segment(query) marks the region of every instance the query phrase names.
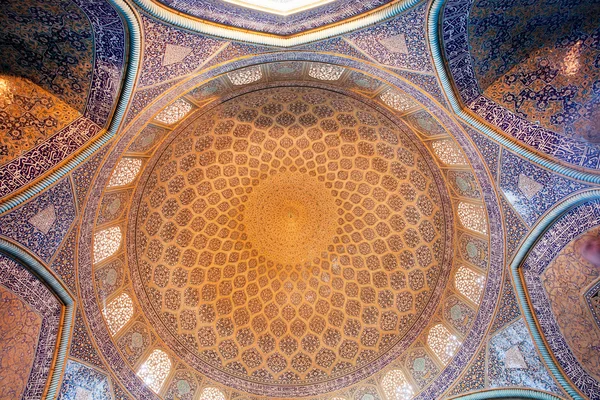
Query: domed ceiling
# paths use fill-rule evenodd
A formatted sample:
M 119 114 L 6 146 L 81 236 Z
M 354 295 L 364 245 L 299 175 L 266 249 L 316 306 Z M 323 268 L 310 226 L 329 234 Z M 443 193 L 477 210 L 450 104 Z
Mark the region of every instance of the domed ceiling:
M 449 273 L 451 242 L 451 208 L 441 186 L 441 174 L 396 125 L 380 113 L 355 100 L 329 91 L 306 88 L 274 88 L 248 93 L 227 102 L 185 125 L 149 163 L 134 198 L 129 231 L 132 235 L 130 267 L 135 290 L 145 312 L 165 342 L 200 371 L 226 384 L 252 391 L 264 386 L 278 386 L 279 394 L 299 394 L 296 384 L 315 384 L 350 375 L 364 376 L 384 366 L 403 347 L 402 338 L 429 319 Z M 309 392 L 319 392 L 318 386 L 311 386 Z
M 340 391 L 391 368 L 400 379 L 403 362 L 418 384 L 405 386 L 412 393 L 433 389 L 434 379 L 451 362 L 468 335 L 479 335 L 489 314 L 476 314 L 486 283 L 490 253 L 486 210 L 481 204 L 481 191 L 466 158 L 442 125 L 411 96 L 355 70 L 329 64 L 286 61 L 245 67 L 191 88 L 157 113 L 144 112 L 142 129 L 135 123 L 103 168 L 107 181 L 99 180 L 85 212 L 98 213 L 95 225 L 84 227 L 83 238 L 93 233 L 93 266 L 83 260 L 82 271 L 89 267 L 95 281 L 79 280 L 86 293 L 85 311 L 103 353 L 114 359 L 116 374 L 126 381 L 140 377 L 147 383 L 136 389 L 139 397 L 162 392 L 176 384 L 164 375 L 149 377 L 143 363 L 155 362 L 167 371 L 173 366 L 212 381 L 214 386 L 273 398 L 294 398 Z M 414 366 L 422 363 L 433 373 L 423 377 Z M 192 388 L 196 378 L 184 379 Z

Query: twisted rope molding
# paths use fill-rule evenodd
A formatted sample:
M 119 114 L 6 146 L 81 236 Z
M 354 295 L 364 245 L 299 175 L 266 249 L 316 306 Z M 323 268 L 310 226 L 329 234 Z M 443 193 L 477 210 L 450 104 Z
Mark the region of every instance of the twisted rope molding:
M 247 31 L 218 24 L 190 18 L 164 7 L 159 6 L 153 0 L 133 0 L 133 2 L 143 10 L 154 17 L 166 23 L 195 32 L 237 41 L 270 46 L 286 48 L 292 47 L 330 38 L 373 25 L 396 16 L 420 3 L 423 0 L 404 0 L 384 7 L 367 15 L 349 21 L 343 22 L 311 32 L 302 33 L 289 37 Z
M 519 269 L 538 240 L 545 232 L 549 228 L 567 212 L 571 209 L 586 202 L 598 199 L 600 199 L 600 188 L 579 193 L 568 198 L 547 213 L 529 233 L 511 263 L 510 267 L 511 275 L 516 291 L 518 301 L 523 312 L 524 318 L 532 335 L 538 349 L 547 366 L 555 378 L 566 392 L 574 399 L 584 399 L 568 380 L 564 376 L 560 368 L 555 361 L 545 343 L 536 323 L 536 319 L 529 303 L 527 297 L 523 282 L 519 274 Z
M 74 319 L 74 312 L 75 306 L 73 297 L 69 293 L 59 282 L 46 268 L 46 267 L 24 249 L 4 239 L 0 238 L 0 252 L 12 258 L 39 277 L 59 299 L 65 305 L 64 315 L 61 326 L 59 330 L 58 345 L 55 361 L 49 373 L 50 377 L 48 386 L 46 392 L 45 398 L 49 400 L 57 398 L 57 393 L 68 353 L 70 334 Z
M 427 37 L 430 47 L 435 69 L 443 91 L 450 104 L 453 111 L 459 118 L 487 136 L 496 142 L 531 161 L 543 166 L 554 172 L 559 173 L 568 177 L 595 184 L 600 184 L 600 174 L 581 171 L 563 165 L 553 160 L 547 156 L 543 156 L 516 142 L 512 139 L 500 133 L 489 125 L 478 120 L 470 113 L 464 110 L 459 99 L 454 91 L 451 79 L 447 70 L 444 64 L 444 58 L 442 50 L 442 41 L 440 29 L 440 16 L 446 0 L 434 0 L 427 14 Z
M 107 130 L 99 137 L 90 143 L 74 157 L 61 167 L 32 185 L 22 192 L 0 203 L 0 214 L 4 213 L 36 195 L 60 179 L 90 157 L 115 136 L 125 115 L 134 87 L 140 63 L 141 43 L 140 27 L 135 14 L 130 6 L 124 0 L 108 0 L 126 22 L 129 34 L 129 51 L 125 75 L 122 88 L 113 117 Z

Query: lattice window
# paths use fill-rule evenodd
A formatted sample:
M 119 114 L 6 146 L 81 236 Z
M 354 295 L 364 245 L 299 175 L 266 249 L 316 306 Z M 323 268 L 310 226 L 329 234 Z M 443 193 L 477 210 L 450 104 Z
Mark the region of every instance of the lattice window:
M 316 79 L 329 81 L 333 81 L 338 80 L 341 76 L 345 69 L 340 66 L 329 64 L 311 64 L 309 71 L 309 76 Z
M 114 187 L 127 185 L 133 181 L 141 169 L 142 163 L 141 159 L 124 157 L 119 162 L 114 170 L 107 187 Z
M 163 350 L 155 349 L 141 366 L 137 374 L 155 393 L 158 393 L 163 385 L 170 371 L 172 363 L 168 355 Z
M 405 111 L 415 106 L 415 104 L 409 96 L 403 93 L 397 92 L 392 90 L 388 90 L 379 96 L 383 102 L 390 107 L 398 111 Z
M 111 227 L 98 232 L 94 236 L 94 245 L 93 249 L 94 257 L 94 262 L 97 263 L 113 255 L 120 247 L 122 236 L 120 227 Z
M 225 400 L 225 397 L 221 390 L 218 389 L 213 387 L 205 387 L 202 392 L 199 400 Z
M 461 266 L 456 273 L 454 280 L 456 289 L 463 295 L 475 303 L 479 303 L 483 290 L 485 279 L 481 274 L 477 273 L 469 268 Z
M 155 120 L 167 125 L 173 124 L 179 121 L 185 117 L 192 109 L 192 105 L 186 101 L 182 99 L 178 99 L 173 103 L 163 109 L 160 113 L 156 115 Z
M 386 397 L 389 400 L 407 400 L 411 399 L 414 395 L 414 391 L 411 386 L 407 381 L 402 371 L 398 370 L 392 370 L 387 372 L 381 382 L 382 387 Z
M 459 346 L 460 342 L 457 337 L 450 332 L 443 324 L 438 324 L 430 329 L 427 340 L 427 343 L 439 359 L 445 364 L 449 362 L 455 353 Z
M 441 162 L 447 165 L 464 165 L 468 163 L 462 153 L 451 139 L 445 139 L 432 142 L 432 147 L 434 152 Z
M 243 85 L 251 83 L 260 80 L 262 77 L 262 71 L 260 66 L 252 66 L 246 68 L 228 73 L 227 75 L 231 82 L 235 85 Z
M 110 331 L 113 336 L 130 320 L 134 313 L 133 301 L 127 293 L 123 293 L 111 301 L 103 310 L 103 314 Z
M 483 234 L 487 234 L 487 227 L 485 211 L 482 205 L 477 205 L 469 203 L 463 202 L 459 202 L 457 209 L 458 215 L 461 223 L 464 227 Z

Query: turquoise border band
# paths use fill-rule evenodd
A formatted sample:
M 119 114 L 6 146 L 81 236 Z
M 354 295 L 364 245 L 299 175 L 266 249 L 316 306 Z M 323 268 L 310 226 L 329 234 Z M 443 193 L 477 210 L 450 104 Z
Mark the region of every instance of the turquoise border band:
M 421 2 L 423 0 L 406 0 L 392 4 L 380 10 L 348 22 L 342 22 L 333 26 L 291 37 L 275 36 L 240 30 L 187 18 L 182 14 L 157 5 L 151 0 L 133 0 L 137 6 L 154 17 L 166 23 L 191 31 L 236 41 L 276 47 L 288 48 L 334 37 L 353 31 L 365 28 L 396 16 Z
M 74 158 L 58 169 L 31 186 L 21 193 L 0 204 L 0 214 L 6 212 L 36 195 L 63 177 L 91 156 L 113 138 L 117 132 L 123 119 L 132 94 L 137 74 L 140 61 L 141 45 L 141 35 L 136 16 L 130 6 L 122 0 L 108 0 L 122 16 L 126 22 L 129 34 L 129 57 L 126 64 L 126 72 L 116 109 L 107 131 L 80 152 Z
M 456 397 L 452 397 L 453 400 L 475 400 L 498 399 L 506 398 L 513 399 L 525 399 L 548 400 L 561 400 L 560 398 L 548 393 L 525 389 L 516 388 L 512 389 L 506 389 L 486 390 L 474 393 L 463 395 Z
M 531 230 L 516 254 L 510 266 L 511 273 L 513 282 L 515 286 L 518 301 L 523 312 L 525 320 L 541 355 L 552 374 L 566 392 L 574 399 L 584 399 L 564 376 L 552 357 L 543 340 L 542 335 L 535 322 L 535 318 L 528 302 L 523 284 L 518 274 L 518 270 L 537 241 L 551 225 L 552 225 L 568 211 L 574 207 L 593 200 L 600 199 L 600 189 L 590 190 L 591 191 L 582 192 L 568 198 L 554 208 L 540 220 L 536 226 Z
M 68 347 L 71 328 L 73 324 L 75 307 L 74 300 L 68 292 L 50 272 L 41 263 L 22 248 L 10 242 L 0 238 L 0 252 L 6 254 L 31 271 L 37 276 L 46 284 L 65 306 L 64 321 L 59 333 L 57 353 L 54 366 L 50 372 L 49 384 L 46 399 L 50 400 L 56 398 L 65 363 L 68 353 Z
M 488 125 L 481 122 L 476 119 L 462 108 L 461 104 L 452 87 L 451 80 L 445 67 L 443 53 L 441 48 L 440 23 L 439 18 L 446 0 L 434 0 L 427 15 L 427 39 L 429 43 L 435 68 L 444 93 L 456 115 L 471 126 L 512 151 L 526 158 L 547 168 L 552 171 L 572 178 L 591 183 L 600 184 L 600 174 L 580 171 L 573 168 L 562 165 L 552 160 L 547 156 L 543 157 L 524 146 L 515 142 L 514 139 L 509 138 L 497 132 Z

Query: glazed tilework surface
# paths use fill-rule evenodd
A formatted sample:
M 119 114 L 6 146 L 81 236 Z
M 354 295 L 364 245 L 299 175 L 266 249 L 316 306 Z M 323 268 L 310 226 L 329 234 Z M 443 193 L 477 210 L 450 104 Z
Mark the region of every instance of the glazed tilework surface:
M 66 366 L 62 384 L 58 396 L 58 400 L 78 400 L 83 399 L 106 400 L 112 400 L 113 397 L 108 377 L 104 374 L 95 369 L 74 360 L 68 360 Z
M 98 134 L 102 129 L 92 121 L 82 116 L 63 129 L 32 149 L 0 167 L 0 196 L 3 197 L 15 191 L 19 188 L 33 181 L 58 164 Z
M 0 398 L 21 398 L 25 390 L 27 382 L 33 363 L 42 321 L 41 316 L 28 304 L 22 300 L 14 293 L 0 285 L 0 360 L 2 367 L 0 371 Z
M 93 27 L 94 55 L 94 64 L 93 75 L 89 84 L 90 88 L 84 115 L 102 127 L 107 127 L 111 114 L 116 106 L 121 87 L 121 83 L 126 65 L 126 33 L 122 18 L 107 0 L 96 1 L 71 0 L 83 10 Z
M 405 69 L 423 72 L 433 72 L 432 66 L 429 60 L 429 53 L 425 37 L 425 16 L 427 7 L 425 4 L 410 10 L 391 20 L 363 30 L 346 35 L 346 38 L 376 61 L 389 67 Z
M 5 164 L 21 155 L 47 139 L 77 118 L 83 115 L 56 96 L 27 79 L 0 75 L 0 79 L 5 86 L 8 93 L 4 93 L 0 99 L 0 165 Z
M 562 393 L 553 380 L 536 351 L 524 321 L 520 319 L 494 335 L 488 343 L 488 378 L 490 387 L 511 387 L 516 386 L 520 387 L 533 388 L 562 395 Z
M 600 102 L 600 65 L 598 61 L 600 54 L 600 31 L 595 16 L 600 13 L 600 1 L 544 1 L 536 3 L 535 14 L 530 1 L 504 2 L 500 1 L 480 0 L 473 3 L 469 17 L 469 30 L 470 46 L 474 69 L 481 89 L 485 96 L 518 115 L 545 128 L 569 137 L 576 136 L 597 143 L 600 139 L 597 128 Z
M 133 94 L 129 110 L 125 118 L 123 126 L 127 126 L 144 108 L 167 90 L 180 81 L 176 79 L 161 83 L 151 87 L 138 89 Z
M 504 218 L 504 225 L 507 233 L 506 237 L 507 247 L 507 254 L 509 258 L 514 255 L 520 244 L 522 239 L 527 233 L 529 229 L 528 228 L 519 215 L 509 203 L 503 198 L 501 198 L 501 202 Z
M 49 377 L 59 333 L 61 328 L 61 315 L 63 307 L 57 298 L 44 284 L 21 265 L 9 258 L 0 254 L 0 286 L 3 293 L 10 292 L 10 297 L 4 295 L 0 300 L 2 304 L 2 311 L 10 314 L 2 317 L 3 322 L 8 322 L 12 318 L 16 317 L 16 304 L 10 300 L 17 296 L 23 307 L 19 307 L 24 313 L 26 309 L 34 310 L 40 320 L 38 329 L 30 324 L 26 327 L 26 320 L 22 320 L 15 324 L 23 324 L 19 340 L 22 352 L 14 354 L 15 348 L 6 345 L 9 341 L 11 334 L 4 325 L 0 335 L 2 339 L 0 349 L 2 353 L 0 357 L 3 367 L 0 371 L 0 380 L 14 380 L 22 391 L 22 398 L 41 398 L 43 392 Z M 11 372 L 17 372 L 3 366 L 11 363 L 11 358 L 16 358 L 32 364 L 24 389 L 22 385 L 23 376 L 12 376 Z M 28 360 L 27 355 L 27 343 L 32 343 L 35 347 L 33 358 Z M 27 314 L 20 314 L 27 319 Z M 11 393 L 7 398 L 14 398 Z M 10 329 L 16 325 L 11 324 Z M 3 385 L 3 390 L 8 388 Z M 15 366 L 19 364 L 11 364 Z
M 600 225 L 600 201 L 591 201 L 575 207 L 564 214 L 540 237 L 536 244 L 531 250 L 522 267 L 524 278 L 524 284 L 529 296 L 537 320 L 540 325 L 540 331 L 561 368 L 567 376 L 579 390 L 592 399 L 599 399 L 600 384 L 582 365 L 576 356 L 577 352 L 572 348 L 560 329 L 560 324 L 554 313 L 552 300 L 553 294 L 546 291 L 544 280 L 545 271 L 554 264 L 555 260 L 571 242 L 583 234 L 595 228 Z
M 596 324 L 600 329 L 600 280 L 590 288 L 585 294 L 585 298 L 588 306 Z
M 459 97 L 468 109 L 502 131 L 507 135 L 516 139 L 534 150 L 540 151 L 557 159 L 562 162 L 592 169 L 600 169 L 600 145 L 568 137 L 563 134 L 548 129 L 536 123 L 537 119 L 530 121 L 514 113 L 496 102 L 482 95 L 470 52 L 468 36 L 469 30 L 469 19 L 467 15 L 473 3 L 471 0 L 451 0 L 444 3 L 442 23 L 443 47 L 449 71 Z M 586 114 L 590 118 L 592 109 L 598 105 L 593 102 L 585 106 L 575 106 L 581 115 Z M 538 107 L 545 108 L 545 101 L 556 98 L 556 93 L 546 96 L 542 93 Z M 591 93 L 597 91 L 592 86 L 581 90 L 581 92 Z M 564 96 L 572 96 L 573 90 L 565 89 Z M 537 96 L 533 92 L 529 92 L 533 99 Z M 515 99 L 509 95 L 503 97 Z M 496 18 L 497 14 L 493 14 L 492 18 Z M 566 104 L 570 106 L 569 99 Z M 532 74 L 532 78 L 538 75 Z
M 585 289 L 593 284 L 600 276 L 598 267 L 585 260 L 579 251 L 587 241 L 597 239 L 600 233 L 600 229 L 596 228 L 573 240 L 565 246 L 545 270 L 541 276 L 541 280 L 552 308 L 554 318 L 570 348 L 579 362 L 596 380 L 600 380 L 600 350 L 600 328 L 596 323 L 585 299 Z
M 473 391 L 484 389 L 486 385 L 486 350 L 484 347 L 476 356 L 473 361 L 469 366 L 464 375 L 452 389 L 449 393 L 449 395 L 458 395 Z
M 588 188 L 589 186 L 550 172 L 527 161 L 507 150 L 503 150 L 501 158 L 501 170 L 499 180 L 499 186 L 509 202 L 529 226 L 533 225 L 538 218 L 551 207 L 570 194 Z
M 388 3 L 391 0 L 339 0 L 304 11 L 287 16 L 276 15 L 233 4 L 220 0 L 207 0 L 200 2 L 189 0 L 159 0 L 162 4 L 180 12 L 203 19 L 222 24 L 250 30 L 265 32 L 280 35 L 289 35 L 343 20 Z
M 72 229 L 71 231 L 63 242 L 60 249 L 52 261 L 50 268 L 57 273 L 60 278 L 72 293 L 77 294 L 76 280 L 75 249 L 78 229 Z
M 48 92 L 47 96 L 36 96 L 37 101 L 27 100 L 27 93 L 14 94 L 17 106 L 3 108 L 5 115 L 1 116 L 3 128 L 10 131 L 15 138 L 8 143 L 0 143 L 0 149 L 3 165 L 0 169 L 0 196 L 5 196 L 38 178 L 75 152 L 100 132 L 103 126 L 107 124 L 115 106 L 124 68 L 125 46 L 125 31 L 120 17 L 107 1 L 96 2 L 52 0 L 30 8 L 16 1 L 7 2 L 8 9 L 2 15 L 2 25 L 5 32 L 1 39 L 0 46 L 4 49 L 1 70 L 27 78 Z
M 502 147 L 495 142 L 489 139 L 485 135 L 465 124 L 460 124 L 474 142 L 483 159 L 490 171 L 493 177 L 496 177 L 499 168 L 500 152 Z
M 71 338 L 71 344 L 69 350 L 69 356 L 101 369 L 104 369 L 104 365 L 90 337 L 88 332 L 80 310 L 77 308 L 73 328 L 73 332 Z
M 47 262 L 57 250 L 75 219 L 76 215 L 71 182 L 67 177 L 51 188 L 23 205 L 0 217 L 0 235 L 12 239 L 24 246 Z M 49 225 L 46 233 L 32 223 L 32 219 L 41 214 Z
M 77 205 L 80 210 L 83 206 L 85 197 L 93 180 L 94 175 L 97 171 L 99 165 L 109 148 L 105 147 L 97 152 L 84 163 L 71 173 L 71 175 L 74 187 L 75 197 L 77 201 Z
M 155 84 L 182 76 L 190 73 L 196 69 L 223 45 L 228 42 L 220 40 L 178 29 L 154 20 L 144 15 L 142 15 L 142 22 L 145 43 L 141 74 L 139 82 L 141 87 Z
M 3 56 L 0 69 L 29 79 L 63 101 L 76 111 L 83 114 L 101 126 L 107 122 L 114 106 L 120 86 L 125 54 L 125 31 L 119 16 L 107 1 L 89 2 L 81 1 L 53 0 L 37 4 L 32 8 L 19 1 L 9 1 L 6 5 L 0 21 L 3 33 L 0 40 Z
M 68 0 L 52 0 L 39 3 L 32 7 L 26 3 L 18 1 L 8 1 L 3 4 L 3 12 L 0 18 L 1 33 L 0 48 L 3 55 L 0 64 L 1 71 L 9 71 L 14 75 L 30 79 L 80 113 L 84 112 L 90 88 L 90 79 L 93 73 L 93 29 L 85 13 L 76 3 Z

